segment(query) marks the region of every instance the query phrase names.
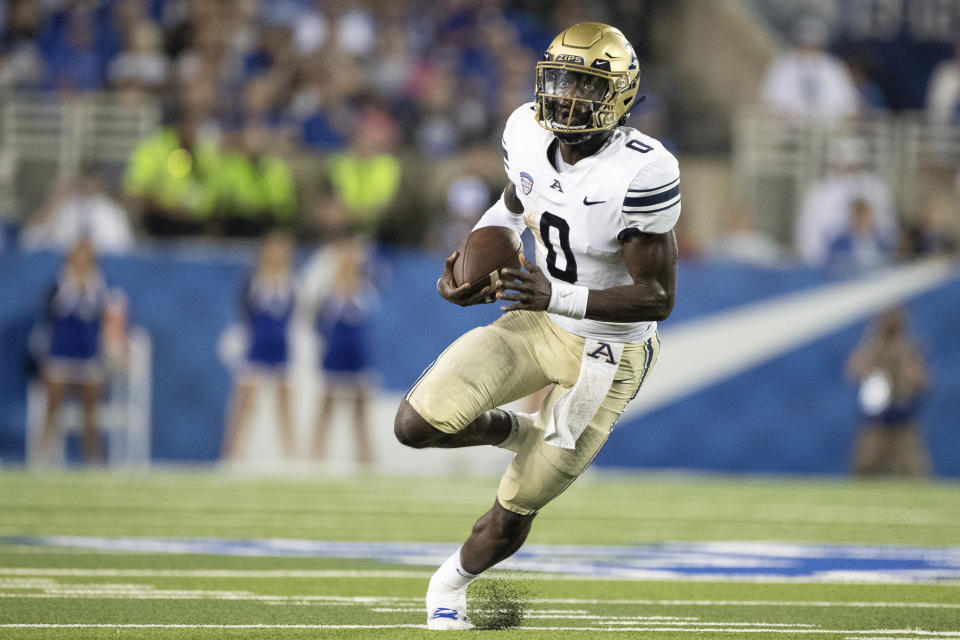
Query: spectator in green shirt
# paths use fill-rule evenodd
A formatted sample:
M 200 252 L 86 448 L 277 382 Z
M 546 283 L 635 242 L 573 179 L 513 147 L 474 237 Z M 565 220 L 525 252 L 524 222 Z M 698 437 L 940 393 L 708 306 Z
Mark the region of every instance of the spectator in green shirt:
M 401 180 L 401 166 L 399 160 L 390 152 L 395 134 L 395 126 L 388 116 L 376 110 L 369 110 L 359 122 L 347 151 L 333 155 L 328 161 L 328 175 L 334 198 L 345 211 L 348 225 L 356 231 L 366 235 L 375 235 L 379 229 L 385 212 L 396 196 Z
M 162 128 L 153 135 L 141 141 L 131 154 L 124 178 L 124 192 L 138 202 L 145 230 L 150 234 L 170 236 L 195 234 L 207 229 L 216 204 L 219 174 L 221 170 L 222 158 L 216 143 L 197 136 L 197 120 L 187 114 L 177 125 Z
M 270 131 L 262 123 L 256 122 L 246 126 L 241 133 L 239 148 L 225 155 L 223 159 L 217 208 L 222 218 L 224 232 L 228 235 L 257 236 L 269 228 L 288 227 L 294 222 L 297 210 L 296 185 L 289 165 L 283 157 L 270 151 Z

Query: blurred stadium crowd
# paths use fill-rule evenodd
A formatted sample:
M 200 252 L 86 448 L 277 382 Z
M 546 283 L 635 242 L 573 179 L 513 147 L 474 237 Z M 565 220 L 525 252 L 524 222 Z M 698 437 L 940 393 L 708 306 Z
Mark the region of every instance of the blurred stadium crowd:
M 24 226 L 24 247 L 67 246 L 82 226 L 102 251 L 129 249 L 135 236 L 258 236 L 277 226 L 296 232 L 301 240 L 323 240 L 350 229 L 390 243 L 451 250 L 502 186 L 497 139 L 508 112 L 532 97 L 532 66 L 555 32 L 586 18 L 617 24 L 637 44 L 647 102 L 636 109 L 630 122 L 682 154 L 708 116 L 681 119 L 692 92 L 677 87 L 687 82 L 655 48 L 650 23 L 671 10 L 664 2 L 497 0 L 396 1 L 234 0 L 10 0 L 0 15 L 0 86 L 15 95 L 49 96 L 40 100 L 82 101 L 97 96 L 117 105 L 158 105 L 163 125 L 136 144 L 123 166 L 112 171 L 90 162 L 65 173 L 38 210 L 5 212 L 15 226 Z M 955 213 L 942 198 L 912 220 L 898 220 L 889 176 L 862 177 L 874 167 L 872 142 L 852 134 L 829 143 L 827 178 L 813 176 L 798 211 L 776 221 L 795 227 L 793 242 L 757 223 L 758 213 L 727 214 L 714 238 L 683 237 L 686 253 L 771 261 L 798 256 L 805 262 L 821 265 L 832 253 L 852 253 L 854 236 L 874 234 L 873 246 L 859 251 L 864 262 L 887 262 L 899 255 L 955 248 Z M 743 104 L 758 103 L 777 117 L 820 120 L 873 118 L 905 105 L 869 55 L 848 47 L 843 59 L 831 52 L 830 2 L 752 2 L 753 9 L 775 30 L 780 26 L 786 47 L 771 61 L 756 96 L 742 96 Z M 932 121 L 952 126 L 960 99 L 957 62 L 946 58 L 928 74 L 926 105 Z M 864 201 L 853 216 L 851 202 Z
M 389 241 L 422 245 L 426 213 L 409 213 L 413 225 L 382 224 L 385 212 L 409 195 L 421 207 L 427 203 L 416 199 L 418 175 L 403 164 L 403 154 L 429 162 L 459 156 L 474 172 L 449 193 L 453 208 L 472 215 L 486 208 L 497 163 L 493 161 L 500 127 L 511 110 L 532 96 L 532 64 L 558 28 L 591 16 L 621 24 L 639 19 L 630 3 L 611 3 L 599 16 L 574 2 L 522 3 L 405 0 L 391 3 L 296 0 L 213 0 L 195 3 L 181 0 L 13 0 L 6 5 L 0 49 L 0 84 L 6 89 L 31 89 L 78 96 L 108 89 L 120 103 L 160 102 L 166 126 L 136 147 L 119 185 L 143 232 L 153 235 L 218 234 L 249 237 L 277 224 L 313 235 L 345 225 L 370 233 L 383 232 Z
M 42 102 L 104 100 L 114 105 L 158 106 L 162 125 L 135 145 L 121 168 L 89 162 L 63 172 L 39 208 L 21 198 L 13 211 L 4 211 L 27 247 L 68 246 L 82 227 L 101 251 L 127 250 L 138 236 L 258 236 L 277 226 L 296 232 L 301 240 L 324 240 L 349 229 L 391 243 L 451 250 L 501 188 L 498 133 L 509 111 L 532 97 L 532 66 L 555 32 L 587 18 L 619 25 L 638 47 L 647 102 L 635 109 L 630 122 L 682 154 L 711 136 L 693 135 L 730 116 L 727 109 L 690 116 L 688 81 L 657 48 L 651 24 L 672 10 L 665 2 L 499 0 L 463 1 L 238 0 L 10 0 L 0 12 L 0 85 L 8 94 Z M 880 263 L 932 246 L 954 248 L 950 203 L 931 202 L 931 211 L 908 221 L 896 219 L 892 186 L 848 179 L 843 187 L 812 184 L 805 204 L 776 224 L 796 226 L 793 242 L 758 223 L 756 212 L 726 214 L 712 238 L 682 237 L 685 253 L 773 261 L 798 256 L 805 262 L 824 263 L 833 245 L 848 254 L 855 229 L 847 228 L 852 199 L 867 201 L 856 216 L 863 234 L 874 233 Z M 848 47 L 843 59 L 830 52 L 831 31 L 822 8 L 839 6 L 831 2 L 753 2 L 753 8 L 789 45 L 771 61 L 757 94 L 740 98 L 743 104 L 758 103 L 780 118 L 873 118 L 910 103 L 896 97 L 897 78 L 881 78 L 875 58 Z M 955 60 L 946 59 L 928 74 L 926 105 L 933 121 L 952 125 L 960 99 Z M 859 174 L 874 166 L 872 142 L 850 138 L 826 149 L 831 173 Z M 829 221 L 816 227 L 810 215 Z

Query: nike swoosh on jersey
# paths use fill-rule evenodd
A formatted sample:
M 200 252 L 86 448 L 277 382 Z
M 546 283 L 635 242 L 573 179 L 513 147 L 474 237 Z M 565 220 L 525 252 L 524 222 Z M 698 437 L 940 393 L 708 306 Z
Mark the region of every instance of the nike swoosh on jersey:
M 588 201 L 587 197 L 584 197 L 583 202 L 584 205 L 589 206 L 606 202 L 607 201 Z

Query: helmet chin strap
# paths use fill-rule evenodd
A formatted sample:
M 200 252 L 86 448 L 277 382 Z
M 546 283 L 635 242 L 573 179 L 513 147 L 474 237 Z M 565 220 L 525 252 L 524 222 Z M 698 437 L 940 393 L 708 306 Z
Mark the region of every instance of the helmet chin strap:
M 580 133 L 558 132 L 553 132 L 556 139 L 560 142 L 567 145 L 579 147 L 591 142 L 590 146 L 596 145 L 596 148 L 587 152 L 588 154 L 600 148 L 613 133 L 613 130 L 595 130 L 593 131 Z
M 554 136 L 561 142 L 570 145 L 579 145 L 593 138 L 598 131 L 594 131 L 578 133 L 554 131 Z

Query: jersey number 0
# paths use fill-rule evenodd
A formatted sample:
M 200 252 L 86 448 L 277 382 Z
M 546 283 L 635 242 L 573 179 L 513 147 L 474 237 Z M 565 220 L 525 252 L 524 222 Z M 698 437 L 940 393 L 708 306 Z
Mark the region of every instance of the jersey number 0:
M 547 211 L 542 213 L 539 226 L 541 238 L 547 249 L 547 267 L 550 274 L 556 278 L 574 284 L 577 280 L 577 268 L 576 261 L 569 242 L 569 236 L 570 230 L 567 221 Z M 556 229 L 560 247 L 565 259 L 565 269 L 560 269 L 557 264 L 558 253 L 550 233 L 551 227 Z M 630 140 L 626 146 L 631 149 L 640 153 L 647 153 L 654 148 L 637 140 Z
M 577 268 L 576 261 L 569 242 L 570 227 L 566 220 L 549 212 L 543 212 L 539 224 L 541 238 L 547 250 L 547 256 L 546 260 L 549 273 L 554 277 L 569 283 L 575 283 L 577 279 Z M 558 253 L 550 233 L 551 227 L 556 229 L 560 247 L 565 259 L 565 269 L 560 269 L 557 264 Z

